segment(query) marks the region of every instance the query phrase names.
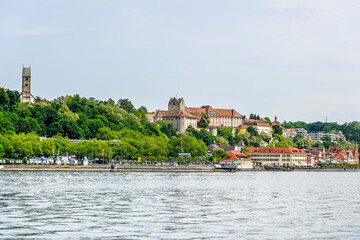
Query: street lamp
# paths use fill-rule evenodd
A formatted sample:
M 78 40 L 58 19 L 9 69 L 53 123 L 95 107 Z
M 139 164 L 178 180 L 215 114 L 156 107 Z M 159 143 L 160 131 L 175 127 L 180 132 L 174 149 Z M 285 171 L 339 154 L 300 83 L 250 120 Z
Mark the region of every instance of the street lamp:
M 120 160 L 122 161 L 123 157 L 122 146 L 122 141 L 120 139 L 121 151 L 121 156 Z
M 165 154 L 166 155 L 165 149 L 166 143 L 164 142 L 163 146 L 164 144 L 164 162 L 165 160 L 165 156 L 166 158 Z
M 141 159 L 143 162 L 143 148 L 144 142 L 142 142 L 142 152 Z

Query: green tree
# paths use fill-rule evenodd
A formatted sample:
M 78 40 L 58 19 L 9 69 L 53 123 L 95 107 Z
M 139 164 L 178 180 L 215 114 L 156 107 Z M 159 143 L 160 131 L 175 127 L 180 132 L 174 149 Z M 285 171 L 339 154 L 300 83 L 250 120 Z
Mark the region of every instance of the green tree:
M 210 119 L 208 115 L 205 113 L 204 112 L 201 118 L 197 123 L 198 128 L 203 128 L 204 130 L 207 126 L 208 128 L 209 122 L 210 124 Z
M 134 105 L 132 103 L 129 99 L 119 99 L 117 105 L 118 107 L 123 109 L 127 111 L 128 112 L 129 112 L 134 109 Z
M 305 137 L 303 138 L 298 140 L 297 143 L 297 147 L 301 149 L 306 148 L 311 148 L 312 144 L 311 145 L 311 140 L 309 138 Z
M 283 134 L 283 132 L 281 126 L 277 125 L 276 125 L 272 127 L 273 133 L 274 134 L 284 135 Z
M 326 135 L 321 138 L 321 139 L 323 143 L 323 145 L 324 145 L 327 150 L 331 144 L 332 146 L 333 144 L 331 140 L 331 137 L 327 135 Z
M 189 153 L 194 157 L 198 157 L 205 156 L 206 152 L 207 152 L 207 148 L 204 142 L 193 137 L 189 136 L 182 136 L 182 137 L 170 139 L 167 145 L 169 151 L 169 155 L 172 157 L 176 157 L 179 155 L 177 154 L 181 152 L 181 146 L 183 146 L 183 153 Z
M 163 132 L 167 137 L 171 138 L 177 135 L 177 133 L 172 124 L 165 121 L 158 121 L 157 124 L 159 125 L 161 132 Z
M 143 112 L 143 113 L 147 114 L 148 112 L 147 108 L 144 106 L 140 106 L 138 110 L 139 112 Z
M 0 87 L 0 111 L 1 109 L 1 108 L 5 110 L 8 109 L 10 102 L 10 100 L 7 94 L 2 87 L 1 89 Z
M 228 152 L 227 154 L 224 150 L 220 149 L 215 149 L 212 154 L 213 158 L 215 162 L 220 161 L 226 158 L 227 156 L 228 158 Z
M 15 129 L 14 125 L 9 117 L 2 112 L 0 112 L 0 134 L 14 133 Z
M 220 146 L 228 146 L 230 145 L 228 141 L 229 140 L 227 140 L 221 136 L 216 136 L 215 139 L 215 143 Z
M 267 117 L 265 117 L 264 119 L 271 127 L 272 125 L 272 121 Z
M 251 136 L 253 136 L 257 137 L 259 134 L 254 127 L 250 126 L 247 127 L 247 132 L 249 132 Z
M 8 89 L 7 94 L 9 98 L 9 106 L 13 106 L 20 102 L 20 96 L 18 91 L 13 91 L 9 90 Z
M 111 98 L 109 98 L 107 102 L 108 104 L 112 106 L 115 105 L 115 101 Z

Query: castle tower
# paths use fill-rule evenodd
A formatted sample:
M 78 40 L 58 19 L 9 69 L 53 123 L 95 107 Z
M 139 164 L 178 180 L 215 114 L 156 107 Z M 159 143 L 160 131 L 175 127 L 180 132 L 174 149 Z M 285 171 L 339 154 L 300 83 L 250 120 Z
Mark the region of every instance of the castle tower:
M 170 98 L 168 105 L 168 109 L 169 111 L 174 110 L 178 111 L 180 110 L 184 110 L 182 111 L 186 110 L 186 105 L 184 99 L 182 98 L 176 99 L 178 98 Z
M 22 90 L 20 98 L 22 103 L 33 103 L 35 102 L 35 98 L 32 96 L 31 91 L 31 68 L 29 67 L 23 67 L 22 76 Z

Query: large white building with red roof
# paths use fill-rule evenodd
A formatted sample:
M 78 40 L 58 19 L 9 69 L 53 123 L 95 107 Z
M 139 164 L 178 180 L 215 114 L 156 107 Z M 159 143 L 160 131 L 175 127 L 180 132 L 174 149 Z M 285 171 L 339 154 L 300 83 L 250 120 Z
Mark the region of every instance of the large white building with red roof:
M 227 127 L 235 129 L 239 127 L 242 123 L 242 116 L 233 109 L 215 109 L 210 106 L 203 106 L 199 108 L 187 107 L 183 98 L 170 98 L 168 105 L 168 110 L 160 110 L 156 111 L 154 118 L 154 122 L 159 120 L 163 120 L 172 123 L 175 129 L 180 132 L 184 132 L 190 126 L 191 126 L 197 129 L 197 121 L 201 119 L 205 113 L 210 117 L 210 122 L 208 128 L 209 131 L 216 135 L 217 127 Z

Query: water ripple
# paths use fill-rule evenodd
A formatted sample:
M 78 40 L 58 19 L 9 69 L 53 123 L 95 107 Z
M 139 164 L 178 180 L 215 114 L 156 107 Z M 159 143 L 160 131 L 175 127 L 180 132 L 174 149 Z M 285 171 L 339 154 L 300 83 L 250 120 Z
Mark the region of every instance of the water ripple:
M 360 239 L 360 226 L 358 222 L 360 215 L 359 186 L 360 174 L 348 172 L 344 173 L 268 172 L 206 173 L 119 173 L 85 172 L 0 172 L 0 238 L 9 239 Z

